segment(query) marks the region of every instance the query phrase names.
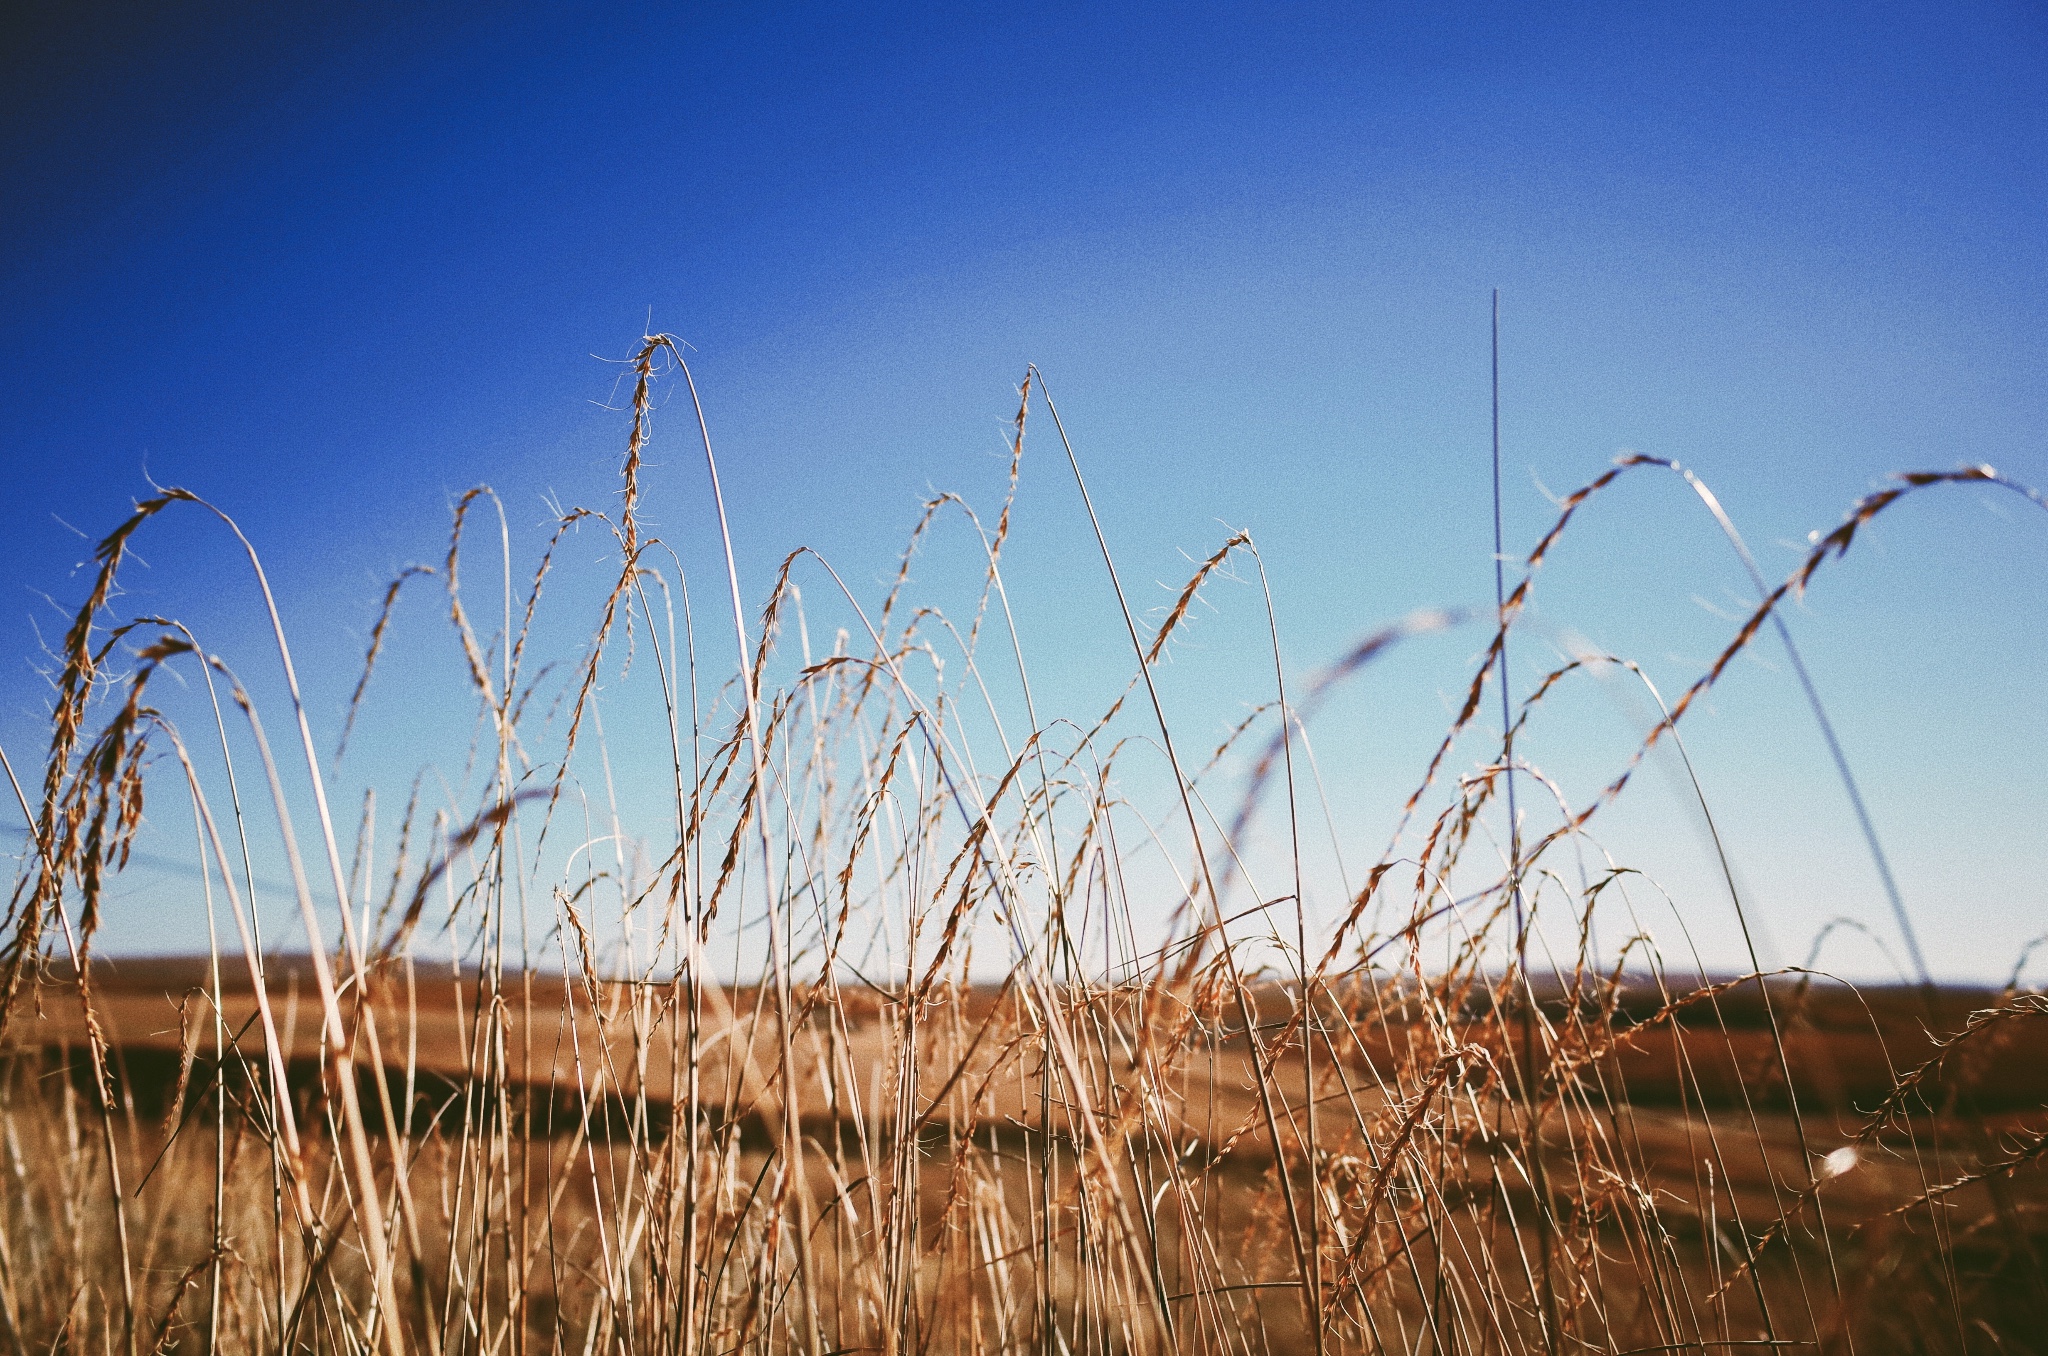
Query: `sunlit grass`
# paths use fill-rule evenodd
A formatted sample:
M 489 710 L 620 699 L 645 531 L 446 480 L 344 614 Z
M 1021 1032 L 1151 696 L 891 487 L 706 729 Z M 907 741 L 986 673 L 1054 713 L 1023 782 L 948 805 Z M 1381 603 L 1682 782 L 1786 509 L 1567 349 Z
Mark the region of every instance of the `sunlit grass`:
M 1208 578 L 1235 562 L 1264 579 L 1249 536 L 1222 543 L 1148 637 L 1125 604 L 1130 684 L 1109 712 L 1038 709 L 1001 571 L 1013 510 L 969 519 L 986 562 L 971 616 L 913 604 L 906 566 L 878 601 L 842 592 L 853 625 L 814 655 L 792 578 L 843 590 L 829 564 L 792 554 L 761 609 L 749 610 L 715 498 L 727 573 L 691 604 L 673 555 L 642 527 L 640 476 L 656 382 L 688 379 L 674 346 L 656 337 L 641 350 L 617 511 L 566 513 L 521 587 L 480 606 L 463 591 L 463 528 L 489 493 L 463 497 L 445 561 L 392 583 L 338 741 L 355 726 L 402 584 L 439 578 L 481 732 L 476 747 L 419 752 L 493 769 L 475 804 L 430 807 L 414 784 L 380 875 L 375 798 L 341 824 L 277 611 L 269 609 L 289 707 L 261 714 L 230 668 L 175 623 L 116 610 L 130 540 L 158 513 L 219 511 L 181 490 L 150 498 L 100 546 L 98 575 L 61 646 L 44 779 L 15 787 L 35 835 L 7 920 L 0 1317 L 13 1350 L 458 1352 L 1397 1351 L 2038 1351 L 2048 1316 L 2040 1258 L 2048 1085 L 2037 993 L 1858 992 L 1803 971 L 1719 978 L 1641 929 L 1594 949 L 1592 915 L 1656 890 L 1592 843 L 1589 827 L 1720 676 L 1866 524 L 1903 496 L 1956 481 L 2025 490 L 1980 467 L 1908 477 L 1856 503 L 1688 688 L 1667 699 L 1621 658 L 1582 655 L 1515 700 L 1508 732 L 1480 730 L 1501 644 L 1577 508 L 1622 475 L 1680 468 L 1630 456 L 1568 498 L 1508 598 L 1455 717 L 1388 838 L 1404 846 L 1354 882 L 1336 927 L 1310 922 L 1302 839 L 1329 820 L 1304 732 L 1329 693 L 1391 646 L 1454 619 L 1419 613 L 1364 639 L 1321 675 L 1286 675 L 1278 635 L 1235 734 L 1253 772 L 1229 793 L 1210 774 L 1224 751 L 1180 741 L 1150 674 Z M 1508 834 L 1498 808 L 1511 769 L 1531 796 L 1556 790 L 1515 748 L 1554 687 L 1591 668 L 1635 674 L 1662 717 L 1590 802 L 1557 801 L 1554 828 Z M 206 960 L 94 966 L 103 892 L 144 821 L 190 817 L 207 905 Z M 629 738 L 668 750 L 666 833 L 623 843 L 608 749 Z M 256 862 L 272 824 L 313 953 L 256 934 Z M 628 644 L 661 695 L 660 729 L 600 730 L 595 695 Z M 599 599 L 542 594 L 563 540 L 609 532 L 618 572 Z M 545 664 L 529 648 L 539 610 L 595 605 L 588 645 Z M 1170 770 L 1161 804 L 1128 804 L 1115 771 L 1140 746 Z M 1011 497 L 1034 410 L 1058 419 L 1034 371 L 1016 413 Z M 1529 943 L 1536 909 L 1578 939 L 1566 955 Z M 280 761 L 303 760 L 316 802 L 288 804 Z M 569 874 L 542 872 L 541 844 L 569 840 Z

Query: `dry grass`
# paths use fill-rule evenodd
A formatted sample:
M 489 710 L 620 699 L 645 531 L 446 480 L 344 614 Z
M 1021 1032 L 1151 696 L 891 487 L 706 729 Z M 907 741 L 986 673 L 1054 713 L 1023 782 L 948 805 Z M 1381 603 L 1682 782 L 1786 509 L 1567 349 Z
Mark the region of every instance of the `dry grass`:
M 750 620 L 726 549 L 736 667 L 708 664 L 672 559 L 639 519 L 653 384 L 688 371 L 659 337 L 641 351 L 619 511 L 564 515 L 517 608 L 508 574 L 495 634 L 482 634 L 459 583 L 463 527 L 488 494 L 463 498 L 441 575 L 494 776 L 477 804 L 408 811 L 387 872 L 373 874 L 374 801 L 345 853 L 275 607 L 292 737 L 318 795 L 294 813 L 257 709 L 228 668 L 173 622 L 112 612 L 128 540 L 156 513 L 211 508 L 180 490 L 150 500 L 100 548 L 100 572 L 63 646 L 43 782 L 17 788 L 36 837 L 10 907 L 0 1098 L 0 1336 L 13 1350 L 514 1353 L 1377 1351 L 1420 1352 L 2041 1351 L 2048 1320 L 2039 1157 L 2048 1149 L 2048 1008 L 2035 993 L 1860 992 L 1801 973 L 1708 980 L 1643 934 L 1596 954 L 1589 919 L 1644 886 L 1589 846 L 1588 825 L 1788 597 L 1900 496 L 1953 480 L 2011 485 L 1983 468 L 1913 477 L 1863 501 L 1746 623 L 1604 790 L 1516 849 L 1488 837 L 1509 768 L 1538 786 L 1509 737 L 1452 783 L 1443 782 L 1541 562 L 1585 499 L 1648 459 L 1630 458 L 1575 495 L 1537 550 L 1396 838 L 1333 930 L 1310 931 L 1301 851 L 1282 855 L 1283 889 L 1253 892 L 1255 810 L 1294 845 L 1314 780 L 1299 726 L 1341 679 L 1435 616 L 1410 618 L 1292 692 L 1276 660 L 1261 710 L 1240 729 L 1254 772 L 1235 805 L 1219 811 L 1151 685 L 1150 669 L 1210 573 L 1256 548 L 1236 537 L 1204 564 L 1150 640 L 1129 620 L 1133 681 L 1113 710 L 1072 721 L 1035 709 L 1000 571 L 1011 505 L 990 529 L 968 512 L 987 564 L 971 618 L 908 605 L 906 574 L 826 657 L 781 658 L 799 568 L 837 586 L 829 565 L 790 557 L 762 614 Z M 536 868 L 606 754 L 592 694 L 628 642 L 656 672 L 671 753 L 673 828 L 637 865 L 593 830 L 572 877 Z M 191 812 L 213 934 L 198 961 L 93 962 L 105 876 L 123 865 L 145 807 Z M 558 543 L 584 530 L 611 532 L 620 566 L 586 649 L 563 667 L 530 673 L 528 643 Z M 339 921 L 338 944 L 297 957 L 254 935 L 255 843 L 270 817 L 307 929 Z M 1113 773 L 1135 738 L 1162 754 L 1178 792 L 1157 808 L 1121 802 Z M 1577 953 L 1524 972 L 1523 904 L 1576 922 Z M 150 695 L 166 667 L 185 675 L 207 736 L 188 738 Z M 1016 711 L 990 695 L 987 653 L 1015 666 Z M 1041 384 L 1034 372 L 1017 414 L 1011 485 Z M 1576 661 L 1525 699 L 1517 734 L 1552 688 L 1596 661 Z M 1173 929 L 1140 933 L 1166 891 Z

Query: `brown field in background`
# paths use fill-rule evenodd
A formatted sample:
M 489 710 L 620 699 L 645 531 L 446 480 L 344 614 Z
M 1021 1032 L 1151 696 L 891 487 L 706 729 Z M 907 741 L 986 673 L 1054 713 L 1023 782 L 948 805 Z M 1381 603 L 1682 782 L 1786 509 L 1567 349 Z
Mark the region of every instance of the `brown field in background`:
M 677 1026 L 660 1007 L 672 984 L 589 983 L 544 971 L 488 976 L 385 963 L 374 995 L 389 1081 L 399 1088 L 409 1068 L 416 1082 L 414 1119 L 446 1114 L 441 1102 L 492 1063 L 480 1043 L 479 1008 L 503 1003 L 505 1084 L 531 1107 L 535 1134 L 568 1134 L 583 1113 L 576 1089 L 602 1076 L 611 1115 L 621 1102 L 645 1101 L 664 1125 L 676 1096 Z M 1976 1013 L 2002 1001 L 1993 990 L 1819 987 L 1771 981 L 1798 1103 L 1808 1115 L 1846 1135 L 1891 1093 L 1899 1076 L 1929 1060 Z M 1666 1006 L 1652 980 L 1638 976 L 1616 1007 L 1616 1045 L 1578 1075 L 1591 1086 L 1606 1076 L 1638 1108 L 1741 1107 L 1782 1115 L 1788 1098 L 1757 988 L 1675 990 L 1678 1017 L 1630 1030 Z M 111 1049 L 117 1092 L 143 1118 L 160 1119 L 179 1080 L 183 1050 L 202 1071 L 211 1063 L 211 1007 L 205 958 L 136 958 L 95 962 L 94 1012 Z M 1994 1125 L 2048 1106 L 2048 1021 L 2012 1023 L 1925 1082 L 1921 1102 L 1946 1117 L 1988 1117 Z M 758 988 L 708 988 L 700 1075 L 712 1103 L 754 1110 L 775 1092 L 765 1082 L 775 1019 Z M 988 984 L 944 989 L 928 1001 L 920 1020 L 932 1037 L 924 1055 L 945 1079 L 957 1068 L 978 1082 L 1003 1065 L 999 1046 L 1025 1024 L 1015 987 Z M 1374 1099 L 1380 1077 L 1411 1061 L 1431 1039 L 1420 1023 L 1401 1020 L 1397 991 L 1347 985 L 1340 977 L 1328 986 L 1364 1009 L 1350 1057 Z M 59 966 L 56 979 L 20 1017 L 3 1053 L 75 1069 L 89 1083 L 83 1009 Z M 319 1007 L 308 962 L 285 955 L 266 970 L 295 1088 L 315 1094 L 322 1085 Z M 892 1057 L 884 1041 L 890 996 L 851 985 L 795 996 L 836 1009 L 853 1069 L 879 1069 Z M 1222 1033 L 1214 1085 L 1215 1123 L 1235 1128 L 1252 1113 L 1254 1098 L 1244 1041 Z M 247 973 L 224 963 L 222 1017 L 240 1057 L 260 1066 L 265 1051 Z M 799 1067 L 804 1124 L 826 1134 L 828 1094 L 816 1072 Z M 1254 986 L 1255 1011 L 1279 1023 L 1295 1009 L 1291 990 Z M 993 1086 L 1002 1121 L 1030 1126 L 1033 1098 Z M 1080 990 L 1075 1003 L 1131 1004 L 1124 991 Z M 1560 1023 L 1566 1011 L 1552 984 L 1545 1014 Z M 1256 1162 L 1271 1146 L 1239 1144 L 1232 1154 Z M 635 1007 L 635 988 L 651 992 L 657 1001 Z M 1300 1102 L 1299 1069 L 1286 1095 Z
M 1773 980 L 1772 993 L 1803 1124 L 1796 1124 L 1756 984 L 1664 995 L 1642 978 L 1606 1013 L 1567 1003 L 1554 986 L 1542 1010 L 1553 1047 L 1604 1046 L 1570 1062 L 1577 1091 L 1546 1114 L 1542 1140 L 1550 1179 L 1583 1205 L 1622 1185 L 1652 1200 L 1680 1282 L 1707 1289 L 1738 1261 L 1728 1231 L 1767 1235 L 1824 1156 L 1854 1144 L 1900 1081 L 2002 995 L 1978 990 L 1852 989 Z M 373 997 L 385 1063 L 381 1092 L 357 1027 L 358 1089 L 378 1135 L 391 1107 L 419 1179 L 441 1146 L 501 1131 L 551 1265 L 529 1268 L 518 1298 L 533 1341 L 559 1347 L 592 1321 L 586 1276 L 600 1203 L 672 1141 L 681 1095 L 674 986 L 592 983 L 553 972 L 449 975 L 387 962 Z M 1028 1205 L 1035 1164 L 1071 1174 L 1082 1157 L 1069 1108 L 1045 1101 L 1036 1022 L 1012 985 L 936 990 L 917 1019 L 917 1092 L 903 1098 L 904 1014 L 891 997 L 860 988 L 797 993 L 800 1118 L 820 1209 L 886 1145 L 910 1143 L 922 1234 L 945 1237 L 969 1158 L 983 1190 Z M 1947 1238 L 1923 1198 L 1993 1162 L 2041 1124 L 2048 1099 L 2048 1021 L 2014 1021 L 1928 1072 L 1880 1145 L 1867 1144 L 1817 1194 L 1867 1310 L 1886 1310 L 1869 1260 L 1891 1250 L 1904 1308 L 1925 1310 L 1929 1280 L 1895 1258 L 1931 1245 L 1979 1316 L 2021 1333 L 2048 1314 L 2039 1254 L 2048 1244 L 2048 1187 L 2039 1176 L 1994 1176 L 1940 1196 Z M 96 964 L 93 998 L 134 1163 L 192 1162 L 223 1090 L 240 1140 L 265 1055 L 248 976 L 222 972 L 227 1076 L 216 1077 L 205 959 L 128 959 Z M 1226 1017 L 1190 1043 L 1186 1029 L 1169 1038 L 1184 1090 L 1161 1142 L 1132 1160 L 1175 1160 L 1212 1199 L 1208 1226 L 1233 1239 L 1210 1285 L 1281 1345 L 1306 1341 L 1249 1052 Z M 1440 1040 L 1390 986 L 1338 980 L 1329 986 L 1322 1027 L 1353 1036 L 1317 1084 L 1344 1112 L 1324 1118 L 1312 1156 L 1300 1126 L 1307 1093 L 1298 1061 L 1270 1068 L 1266 1086 L 1291 1113 L 1280 1147 L 1292 1175 L 1345 1182 L 1355 1194 L 1369 1177 L 1358 1127 L 1399 1124 Z M 707 992 L 698 1042 L 702 1134 L 743 1178 L 767 1171 L 779 1123 L 776 1017 L 757 989 Z M 16 1122 L 42 1124 L 50 1152 L 89 1164 L 92 1145 L 79 1128 L 92 1096 L 86 1030 L 75 986 L 58 976 L 18 1018 L 6 1055 L 10 1150 L 19 1177 L 25 1149 Z M 310 966 L 280 957 L 267 972 L 301 1124 L 334 1123 L 334 1067 L 322 1057 Z M 1494 1188 L 1529 1236 L 1534 1194 L 1499 1171 L 1512 1140 L 1473 1142 L 1439 1151 L 1438 1190 Z M 1173 1026 L 1190 996 L 1160 989 L 1063 991 L 1072 1021 L 1106 1013 L 1131 1033 Z M 1805 1217 L 1792 1246 L 1808 1254 L 1805 1274 L 1784 1257 L 1759 1269 L 1759 1301 L 1793 1309 L 1812 1285 L 1818 1218 Z M 158 1170 L 137 1194 L 173 1215 L 210 1208 L 205 1181 Z M 1297 1006 L 1288 988 L 1269 984 L 1249 990 L 1262 1027 L 1279 1031 Z M 1116 1115 L 1116 1089 L 1141 1085 L 1136 1051 L 1101 1067 L 1102 1117 Z M 1493 1033 L 1513 1028 L 1480 997 L 1466 1020 L 1503 1067 L 1516 1057 Z M 1608 1267 L 1638 1285 L 1620 1219 L 1592 1228 L 1615 1251 Z M 449 1247 L 462 1213 L 444 1184 L 429 1232 Z M 1862 1334 L 1870 1350 L 1909 1350 L 1877 1323 Z M 1070 1273 L 1056 1287 L 1063 1307 L 1086 1306 Z M 1419 1273 L 1404 1303 L 1425 1314 L 1427 1285 Z M 1591 1127 L 1612 1136 L 1597 1152 L 1582 1141 Z M 865 1080 L 857 1115 L 842 1084 Z M 502 1014 L 497 1036 L 479 1012 Z

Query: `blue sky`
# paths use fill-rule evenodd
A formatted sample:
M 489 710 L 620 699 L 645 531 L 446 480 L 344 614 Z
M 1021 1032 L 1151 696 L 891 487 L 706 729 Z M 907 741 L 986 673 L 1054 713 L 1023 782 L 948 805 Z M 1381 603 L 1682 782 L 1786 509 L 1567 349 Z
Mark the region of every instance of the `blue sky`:
M 451 499 L 484 480 L 504 496 L 519 551 L 538 549 L 552 502 L 602 502 L 625 439 L 614 365 L 651 321 L 688 340 L 722 455 L 743 574 L 758 591 L 788 548 L 808 543 L 872 584 L 935 488 L 993 505 L 1004 473 L 1001 437 L 1026 362 L 1043 368 L 1088 464 L 1106 529 L 1150 609 L 1233 527 L 1253 530 L 1271 572 L 1291 665 L 1308 671 L 1361 633 L 1418 605 L 1489 606 L 1487 301 L 1502 289 L 1507 542 L 1525 551 L 1565 493 L 1626 448 L 1681 459 L 1713 484 L 1773 575 L 1889 471 L 1986 460 L 2025 482 L 2047 483 L 2048 17 L 2031 5 L 1680 6 L 1102 7 L 415 7 L 215 6 L 204 19 L 142 5 L 22 11 L 0 88 L 0 451 L 9 479 L 0 544 L 0 743 L 32 764 L 46 691 L 35 664 L 85 584 L 75 565 L 153 478 L 204 492 L 239 517 L 270 563 L 325 740 L 338 723 L 382 583 L 404 563 L 441 554 Z M 2043 927 L 2042 610 L 2047 518 L 2017 501 L 1955 490 L 1898 509 L 1791 618 L 1885 833 L 1938 973 L 1997 976 Z M 1889 926 L 1854 826 L 1782 663 L 1760 650 L 1688 734 L 1782 961 L 1838 913 Z M 1612 490 L 1545 570 L 1516 671 L 1526 685 L 1576 636 L 1642 662 L 1667 693 L 1683 687 L 1730 632 L 1746 579 L 1682 484 L 1646 475 Z M 1129 674 L 1084 521 L 1040 431 L 1028 457 L 1012 586 L 1046 703 L 1089 712 Z M 1335 702 L 1316 733 L 1363 860 L 1375 857 L 1484 638 L 1474 628 L 1413 643 Z M 217 533 L 194 518 L 145 535 L 124 608 L 176 611 L 223 652 L 260 655 L 252 595 Z M 1225 583 L 1179 650 L 1165 689 L 1198 740 L 1255 702 L 1256 590 Z M 397 794 L 425 737 L 397 688 L 439 672 L 431 601 L 402 616 L 393 674 L 353 773 Z M 1589 691 L 1531 754 L 1581 789 L 1597 785 L 1635 736 L 1626 705 Z M 1680 893 L 1710 893 L 1687 817 L 1657 788 L 1616 817 L 1615 838 Z M 675 418 L 658 425 L 649 511 L 691 551 L 705 547 L 702 474 Z M 113 926 L 138 950 L 181 943 L 139 889 Z M 1832 959 L 1859 973 L 1885 965 L 1855 940 Z M 1701 903 L 1705 947 L 1722 957 L 1730 930 Z

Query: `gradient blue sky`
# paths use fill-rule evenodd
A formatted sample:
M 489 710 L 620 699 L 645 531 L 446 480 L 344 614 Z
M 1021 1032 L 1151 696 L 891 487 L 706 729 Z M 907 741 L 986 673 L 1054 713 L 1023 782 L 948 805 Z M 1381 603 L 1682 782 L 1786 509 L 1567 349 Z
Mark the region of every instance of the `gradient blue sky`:
M 1426 603 L 1490 607 L 1486 381 L 1488 289 L 1502 288 L 1508 545 L 1526 551 L 1565 492 L 1626 448 L 1682 459 L 1713 484 L 1773 575 L 1887 472 L 1983 460 L 2036 485 L 2048 480 L 2048 16 L 2033 4 L 1681 6 L 755 7 L 290 5 L 10 7 L 0 84 L 0 742 L 33 764 L 46 691 L 35 664 L 85 583 L 75 565 L 153 476 L 215 497 L 266 551 L 329 740 L 384 581 L 404 562 L 440 555 L 451 498 L 482 480 L 504 495 L 520 550 L 537 549 L 549 504 L 609 496 L 626 424 L 603 403 L 646 321 L 688 339 L 724 462 L 742 571 L 758 591 L 786 549 L 813 544 L 859 581 L 880 576 L 931 489 L 997 500 L 1004 425 L 1026 362 L 1042 366 L 1088 461 L 1106 528 L 1150 608 L 1233 526 L 1261 541 L 1293 665 L 1306 671 L 1382 621 Z M 2016 499 L 1940 491 L 1891 515 L 1791 619 L 1861 773 L 1938 973 L 1997 977 L 2048 922 L 2043 594 L 2048 518 Z M 1890 927 L 1851 820 L 1783 665 L 1768 649 L 1729 680 L 1689 739 L 1782 961 L 1838 913 Z M 1526 684 L 1574 634 L 1641 661 L 1669 693 L 1711 659 L 1750 592 L 1738 566 L 1678 481 L 1646 476 L 1615 488 L 1546 569 L 1516 671 Z M 1047 705 L 1090 712 L 1129 672 L 1085 523 L 1041 433 L 1027 466 L 1013 584 Z M 1346 693 L 1316 733 L 1361 860 L 1375 857 L 1483 638 L 1474 628 L 1413 644 Z M 252 653 L 259 616 L 220 535 L 193 519 L 145 535 L 126 608 L 177 611 L 218 649 Z M 1200 739 L 1255 700 L 1256 590 L 1221 584 L 1176 661 L 1167 695 Z M 1542 760 L 1581 792 L 1599 784 L 1638 732 L 1597 689 L 1563 704 Z M 1664 788 L 1614 818 L 1623 854 L 1708 897 L 1699 844 Z M 705 546 L 701 472 L 675 418 L 656 447 L 650 512 L 692 552 Z M 356 772 L 402 783 L 421 738 L 388 684 Z M 181 946 L 179 927 L 135 891 L 111 925 L 134 947 Z M 401 627 L 396 674 L 431 671 L 431 601 Z M 1861 974 L 1886 967 L 1855 938 L 1828 959 Z M 1720 958 L 1732 933 L 1700 903 L 1703 946 Z

